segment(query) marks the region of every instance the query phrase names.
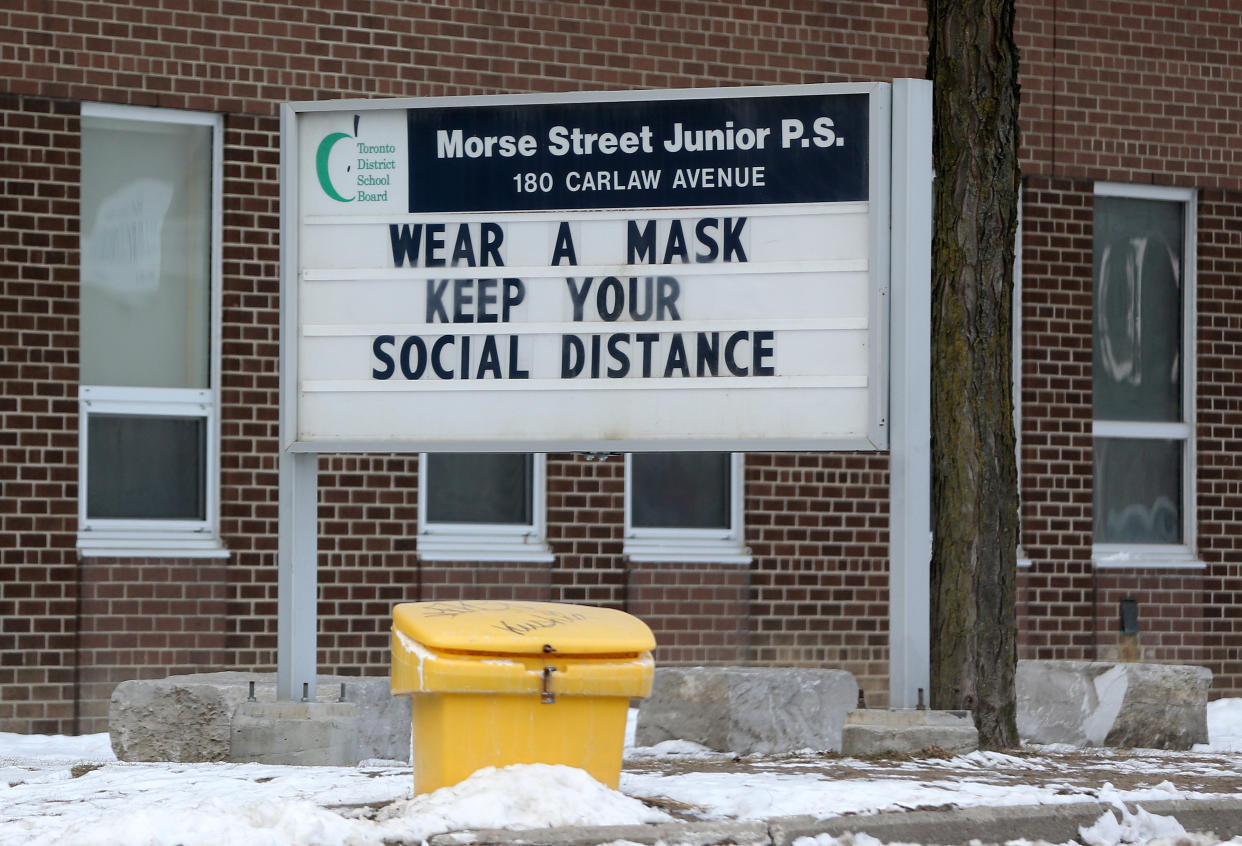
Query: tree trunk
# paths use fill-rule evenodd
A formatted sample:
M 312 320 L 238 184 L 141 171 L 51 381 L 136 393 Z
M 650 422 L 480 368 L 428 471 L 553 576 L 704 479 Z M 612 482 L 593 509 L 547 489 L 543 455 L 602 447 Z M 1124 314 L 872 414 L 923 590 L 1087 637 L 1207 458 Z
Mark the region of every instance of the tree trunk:
M 939 709 L 972 709 L 984 748 L 1008 748 L 1018 744 L 1015 703 L 1017 488 L 1012 392 L 1012 303 L 1014 248 L 1019 184 L 1017 51 L 1013 38 L 1014 0 L 928 0 L 929 75 L 934 84 L 933 156 L 936 174 L 932 264 L 932 453 L 933 543 L 931 577 L 931 705 Z

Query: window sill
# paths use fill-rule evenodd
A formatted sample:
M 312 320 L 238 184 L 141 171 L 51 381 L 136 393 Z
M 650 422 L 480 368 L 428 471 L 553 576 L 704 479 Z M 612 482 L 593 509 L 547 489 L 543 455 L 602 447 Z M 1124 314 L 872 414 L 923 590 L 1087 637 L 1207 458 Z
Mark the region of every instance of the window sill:
M 1098 569 L 1156 569 L 1179 570 L 1201 570 L 1206 568 L 1206 563 L 1198 559 L 1190 548 L 1177 545 L 1095 545 L 1092 551 L 1092 564 Z
M 146 537 L 139 535 L 101 535 L 95 532 L 78 534 L 77 551 L 82 558 L 106 557 L 111 558 L 173 558 L 188 559 L 227 558 L 230 554 L 218 538 L 197 536 L 189 537 Z
M 487 537 L 478 535 L 425 534 L 418 536 L 417 553 L 420 559 L 433 562 L 454 561 L 552 563 L 554 557 L 544 541 L 525 535 L 509 537 Z
M 713 540 L 695 539 L 679 540 L 667 538 L 627 538 L 622 552 L 630 561 L 638 563 L 661 563 L 672 562 L 747 565 L 754 560 L 748 548 L 730 540 Z

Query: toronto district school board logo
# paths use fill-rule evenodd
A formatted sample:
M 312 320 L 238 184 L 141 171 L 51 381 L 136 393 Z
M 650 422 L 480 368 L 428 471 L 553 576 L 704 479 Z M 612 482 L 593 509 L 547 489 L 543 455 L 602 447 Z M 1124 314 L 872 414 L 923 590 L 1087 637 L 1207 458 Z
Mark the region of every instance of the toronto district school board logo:
M 396 146 L 389 144 L 366 144 L 358 139 L 360 116 L 355 114 L 353 120 L 354 128 L 353 135 L 343 132 L 332 132 L 321 140 L 316 151 L 316 173 L 320 186 L 327 196 L 338 202 L 378 203 L 388 201 L 393 172 L 396 168 Z M 332 164 L 333 152 L 340 142 L 354 140 L 356 155 L 334 179 Z M 347 196 L 342 192 L 351 190 L 354 194 Z

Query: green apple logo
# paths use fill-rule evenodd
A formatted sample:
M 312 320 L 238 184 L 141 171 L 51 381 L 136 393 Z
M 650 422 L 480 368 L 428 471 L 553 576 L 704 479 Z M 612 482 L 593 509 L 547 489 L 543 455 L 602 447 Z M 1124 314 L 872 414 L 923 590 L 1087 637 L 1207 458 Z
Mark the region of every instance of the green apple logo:
M 331 198 L 340 202 L 349 202 L 353 200 L 354 196 L 346 197 L 341 195 L 333 185 L 329 168 L 329 161 L 334 146 L 342 140 L 350 138 L 348 134 L 341 132 L 334 132 L 323 138 L 318 147 L 316 155 L 316 169 L 319 182 L 324 192 Z M 357 117 L 355 117 L 355 126 L 357 123 Z

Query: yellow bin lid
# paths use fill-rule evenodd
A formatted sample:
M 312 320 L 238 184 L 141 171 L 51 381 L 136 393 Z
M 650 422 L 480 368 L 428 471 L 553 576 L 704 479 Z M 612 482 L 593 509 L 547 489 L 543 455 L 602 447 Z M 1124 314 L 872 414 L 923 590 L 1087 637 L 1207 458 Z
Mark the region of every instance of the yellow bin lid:
M 394 608 L 394 629 L 432 651 L 511 655 L 603 656 L 642 653 L 655 648 L 655 639 L 647 625 L 632 615 L 614 609 L 559 603 L 488 600 L 403 603 Z

